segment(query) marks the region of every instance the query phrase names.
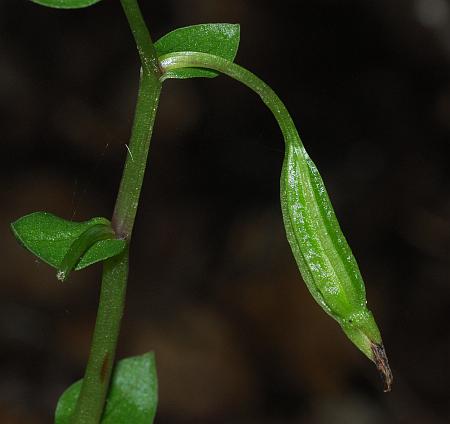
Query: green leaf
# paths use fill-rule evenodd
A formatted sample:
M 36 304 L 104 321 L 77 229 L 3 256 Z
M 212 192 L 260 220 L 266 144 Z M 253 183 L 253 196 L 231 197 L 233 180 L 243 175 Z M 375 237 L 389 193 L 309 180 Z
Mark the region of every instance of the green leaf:
M 113 373 L 104 411 L 101 420 L 101 424 L 149 424 L 153 423 L 157 406 L 157 378 L 154 354 L 150 352 L 143 355 L 124 359 L 118 362 Z M 72 385 L 63 393 L 58 402 L 55 414 L 55 424 L 69 424 L 81 389 L 82 379 Z
M 110 225 L 107 219 L 99 217 L 83 222 L 77 222 L 65 220 L 47 212 L 35 212 L 19 219 L 11 224 L 12 231 L 17 240 L 26 248 L 42 260 L 53 267 L 59 269 L 60 265 L 74 242 L 87 230 L 99 224 Z M 109 239 L 99 241 L 92 245 L 84 254 L 76 265 L 74 269 L 79 270 L 95 263 L 117 255 L 123 251 L 126 246 L 126 241 L 117 239 Z
M 53 8 L 66 9 L 74 9 L 87 7 L 97 3 L 102 0 L 30 0 L 33 2 L 40 5 Z
M 234 60 L 238 49 L 240 37 L 240 28 L 238 24 L 216 23 L 218 24 L 202 24 L 179 28 L 165 35 L 156 42 L 155 48 L 159 57 L 169 53 L 185 51 L 192 51 L 212 54 L 223 58 L 230 61 Z M 164 77 L 182 79 L 196 77 L 206 77 L 211 78 L 216 76 L 220 73 L 208 69 L 196 68 L 185 68 L 167 72 Z

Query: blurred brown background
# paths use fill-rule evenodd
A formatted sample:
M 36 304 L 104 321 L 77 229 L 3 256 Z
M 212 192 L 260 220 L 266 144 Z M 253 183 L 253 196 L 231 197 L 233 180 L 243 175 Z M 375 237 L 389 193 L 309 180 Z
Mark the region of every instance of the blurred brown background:
M 375 368 L 347 341 L 336 323 L 322 313 L 304 288 L 285 238 L 279 204 L 279 178 L 284 146 L 276 123 L 255 95 L 224 76 L 211 80 L 170 81 L 165 84 L 150 154 L 150 163 L 133 241 L 128 298 L 118 357 L 156 351 L 161 392 L 157 423 L 446 423 L 449 418 L 449 274 L 450 216 L 448 146 L 450 134 L 450 2 L 443 0 L 321 0 L 279 1 L 205 0 L 140 1 L 155 40 L 175 27 L 204 22 L 240 22 L 242 43 L 236 61 L 254 71 L 277 91 L 297 122 L 306 147 L 322 173 L 343 228 L 365 277 L 369 303 L 382 329 L 395 378 L 393 393 L 384 394 Z M 138 58 L 118 1 L 106 0 L 91 8 L 71 12 L 45 9 L 25 0 L 0 0 L 0 119 L 2 154 L 0 186 L 0 423 L 51 423 L 56 400 L 65 387 L 82 376 L 95 317 L 100 271 L 98 267 L 75 274 L 67 284 L 57 282 L 53 271 L 18 246 L 9 232 L 9 223 L 27 213 L 43 209 L 76 220 L 111 214 L 125 156 L 137 88 Z

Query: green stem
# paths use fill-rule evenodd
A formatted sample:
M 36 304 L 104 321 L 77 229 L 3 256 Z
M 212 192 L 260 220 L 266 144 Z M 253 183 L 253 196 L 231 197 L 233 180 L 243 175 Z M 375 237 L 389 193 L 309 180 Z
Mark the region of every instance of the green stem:
M 136 0 L 120 0 L 135 40 L 142 64 L 139 88 L 134 119 L 126 161 L 111 223 L 117 237 L 130 241 L 133 228 L 146 166 L 151 137 L 161 89 L 160 71 L 156 54 L 153 44 Z M 118 339 L 125 300 L 128 271 L 128 247 L 123 253 L 104 262 L 102 282 L 97 318 L 88 361 L 80 393 L 72 420 L 72 424 L 99 424 L 107 393 Z
M 224 74 L 242 83 L 259 95 L 261 99 L 273 114 L 279 125 L 286 143 L 293 143 L 303 147 L 302 143 L 293 121 L 288 111 L 282 101 L 272 89 L 263 81 L 251 72 L 240 66 L 232 62 L 221 57 L 205 53 L 185 51 L 172 53 L 160 57 L 160 67 L 163 73 L 161 80 L 165 80 L 165 73 L 171 70 L 194 67 L 211 69 Z
M 161 74 L 155 49 L 136 0 L 121 0 L 122 7 L 126 15 L 138 49 L 142 65 L 138 96 L 133 127 L 130 140 L 129 149 L 121 182 L 112 220 L 113 228 L 118 236 L 130 240 L 137 209 L 147 161 L 148 152 L 162 84 L 160 80 Z
M 125 14 L 128 20 L 130 28 L 134 37 L 143 68 L 145 73 L 152 74 L 156 77 L 160 75 L 160 70 L 158 64 L 158 58 L 147 26 L 144 20 L 138 5 L 137 0 L 120 0 Z
M 112 225 L 118 237 L 130 240 L 139 201 L 142 184 L 147 164 L 147 160 L 152 132 L 160 94 L 161 84 L 158 76 L 141 71 L 140 83 L 133 127 L 127 153 L 127 157 L 112 220 Z
M 103 268 L 102 284 L 96 322 L 90 354 L 78 401 L 73 415 L 72 422 L 78 424 L 96 424 L 100 421 L 107 392 L 118 339 L 125 301 L 128 270 L 128 248 L 119 255 L 104 261 Z

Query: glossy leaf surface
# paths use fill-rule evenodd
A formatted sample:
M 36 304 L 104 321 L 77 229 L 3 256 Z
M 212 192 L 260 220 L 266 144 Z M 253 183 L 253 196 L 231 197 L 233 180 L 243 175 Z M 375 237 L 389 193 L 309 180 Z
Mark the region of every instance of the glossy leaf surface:
M 40 5 L 53 8 L 66 9 L 71 9 L 84 8 L 100 2 L 102 0 L 31 0 L 31 1 Z
M 21 244 L 43 261 L 55 268 L 59 268 L 66 254 L 77 239 L 84 232 L 95 225 L 102 224 L 109 225 L 109 221 L 104 218 L 94 218 L 88 221 L 81 222 L 77 222 L 65 220 L 47 212 L 36 212 L 25 216 L 14 222 L 11 226 L 14 235 Z M 117 255 L 122 252 L 126 245 L 125 240 L 111 239 L 99 241 L 87 250 L 75 267 L 76 271 L 98 262 Z
M 179 28 L 165 35 L 156 42 L 155 46 L 158 56 L 181 51 L 192 51 L 212 54 L 221 57 L 230 61 L 234 60 L 238 49 L 240 37 L 240 28 L 238 24 L 217 23 L 215 24 L 202 24 Z M 210 69 L 192 68 L 185 68 L 171 71 L 165 74 L 165 79 L 170 78 L 177 78 L 182 79 L 196 77 L 207 77 L 211 78 L 217 76 L 219 73 Z
M 157 378 L 154 353 L 147 353 L 143 355 L 124 359 L 118 362 L 113 373 L 104 411 L 101 420 L 101 424 L 124 424 L 128 423 L 139 424 L 153 424 L 157 406 Z M 55 414 L 55 424 L 69 424 L 80 392 L 82 380 L 73 384 L 63 393 L 58 402 Z

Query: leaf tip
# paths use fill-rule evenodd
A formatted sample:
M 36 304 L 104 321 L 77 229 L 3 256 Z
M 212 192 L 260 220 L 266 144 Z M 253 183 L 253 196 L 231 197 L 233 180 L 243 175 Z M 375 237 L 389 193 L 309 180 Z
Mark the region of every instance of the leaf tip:
M 56 275 L 57 279 L 62 282 L 64 282 L 67 276 L 65 271 L 59 270 Z

